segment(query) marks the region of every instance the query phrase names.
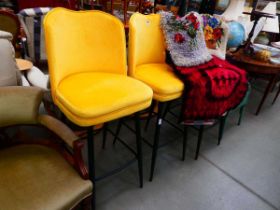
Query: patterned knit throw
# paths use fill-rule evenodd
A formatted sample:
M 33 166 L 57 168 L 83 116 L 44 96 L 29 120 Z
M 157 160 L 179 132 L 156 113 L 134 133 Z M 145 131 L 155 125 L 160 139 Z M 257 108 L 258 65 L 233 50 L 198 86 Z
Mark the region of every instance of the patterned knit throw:
M 181 115 L 181 121 L 185 123 L 189 123 L 192 121 L 205 121 L 218 118 L 231 109 L 235 108 L 243 99 L 248 89 L 248 80 L 246 71 L 240 69 L 217 57 L 213 56 L 212 60 L 204 64 L 199 65 L 195 67 L 175 67 L 176 73 L 180 75 L 180 77 L 185 84 L 185 88 L 183 96 L 184 97 Z

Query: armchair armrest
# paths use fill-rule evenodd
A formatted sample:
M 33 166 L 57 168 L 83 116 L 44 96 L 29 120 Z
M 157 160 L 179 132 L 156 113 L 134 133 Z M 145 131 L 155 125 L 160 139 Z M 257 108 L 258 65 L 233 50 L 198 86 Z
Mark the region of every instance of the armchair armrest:
M 37 123 L 38 114 L 39 106 L 42 100 L 43 94 L 42 90 L 38 88 L 33 87 L 11 86 L 1 87 L 0 92 L 0 111 L 1 115 L 0 122 L 0 127 L 5 127 L 13 125 L 32 125 Z
M 51 116 L 47 115 L 39 115 L 38 118 L 38 123 L 44 126 L 53 132 L 57 135 L 73 150 L 74 166 L 84 180 L 89 178 L 89 176 L 87 168 L 84 163 L 82 155 L 82 148 L 84 145 L 84 141 L 79 140 L 80 138 L 74 134 L 72 130 L 71 130 L 64 124 L 55 118 Z
M 71 148 L 73 148 L 74 144 L 75 141 L 79 139 L 79 137 L 75 135 L 73 131 L 70 129 L 64 124 L 55 118 L 51 116 L 47 115 L 39 115 L 38 118 L 38 123 L 44 126 L 53 132 L 57 135 Z

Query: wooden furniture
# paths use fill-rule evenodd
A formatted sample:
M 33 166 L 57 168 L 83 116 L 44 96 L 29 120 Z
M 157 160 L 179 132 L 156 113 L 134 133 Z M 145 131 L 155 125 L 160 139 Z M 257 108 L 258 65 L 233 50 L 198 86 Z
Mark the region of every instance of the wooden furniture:
M 23 59 L 18 59 L 20 58 L 16 59 L 16 62 L 18 67 L 20 71 L 24 71 L 29 70 L 33 67 L 33 63 L 31 61 Z
M 109 4 L 111 5 L 110 12 L 111 14 L 116 16 L 121 19 L 124 24 L 125 28 L 128 29 L 128 21 L 131 15 L 136 12 L 141 12 L 142 2 L 142 0 L 110 0 L 111 3 Z M 120 9 L 117 11 L 114 11 L 114 9 Z M 119 11 L 120 14 L 117 14 L 118 12 Z M 120 6 L 119 7 L 119 8 L 116 7 Z
M 133 12 L 141 12 L 142 4 L 142 0 L 97 0 L 99 1 L 91 0 L 86 0 L 82 2 L 83 7 L 86 9 L 96 9 L 96 8 L 109 13 L 118 17 L 125 25 L 127 28 L 129 18 Z
M 16 44 L 20 34 L 20 23 L 18 18 L 17 15 L 14 14 L 8 11 L 4 10 L 0 10 L 0 30 L 8 32 L 12 34 L 13 36 L 12 43 L 15 49 L 17 48 Z
M 161 11 L 161 10 L 165 11 L 169 11 L 173 13 L 175 15 L 177 15 L 179 11 L 179 7 L 177 6 L 170 6 L 170 9 L 168 9 L 166 5 L 158 4 L 155 6 L 155 12 Z
M 268 83 L 262 98 L 258 107 L 256 111 L 256 115 L 258 115 L 269 93 L 272 89 L 276 82 L 278 75 L 279 77 L 280 71 L 280 65 L 274 64 L 267 62 L 259 61 L 255 59 L 251 56 L 244 54 L 242 50 L 239 51 L 235 53 L 228 53 L 227 55 L 227 59 L 231 62 L 232 62 L 239 67 L 245 69 L 249 74 L 254 75 L 255 75 L 264 79 L 268 79 L 269 83 Z M 277 96 L 276 94 L 275 101 Z
M 20 72 L 21 70 L 23 77 L 27 78 L 27 71 L 31 70 L 33 66 L 33 63 L 32 62 L 28 60 L 22 59 L 17 58 L 16 61 L 17 66 Z

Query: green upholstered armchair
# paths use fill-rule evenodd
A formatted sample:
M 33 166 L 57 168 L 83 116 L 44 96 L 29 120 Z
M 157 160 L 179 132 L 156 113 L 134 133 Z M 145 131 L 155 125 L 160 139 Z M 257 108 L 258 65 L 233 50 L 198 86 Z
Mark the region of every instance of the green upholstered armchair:
M 0 88 L 0 128 L 5 128 L 20 125 L 42 126 L 48 129 L 52 135 L 45 140 L 33 139 L 30 137 L 17 135 L 12 141 L 8 138 L 2 138 L 0 142 L 0 201 L 1 209 L 9 209 L 18 210 L 35 209 L 39 210 L 72 209 L 80 204 L 86 209 L 90 208 L 93 185 L 88 178 L 88 173 L 83 161 L 81 153 L 83 143 L 71 130 L 58 120 L 48 115 L 42 115 L 38 113 L 39 107 L 43 94 L 39 88 L 29 87 L 10 86 Z

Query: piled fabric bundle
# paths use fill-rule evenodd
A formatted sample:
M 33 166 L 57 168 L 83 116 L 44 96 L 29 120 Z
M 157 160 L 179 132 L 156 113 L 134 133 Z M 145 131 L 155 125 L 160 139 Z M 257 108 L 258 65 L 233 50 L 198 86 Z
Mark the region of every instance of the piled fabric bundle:
M 190 13 L 183 17 L 177 17 L 170 13 L 165 12 L 161 12 L 161 23 L 167 45 L 167 47 L 173 62 L 174 68 L 176 72 L 184 82 L 185 86 L 183 107 L 181 116 L 184 123 L 188 123 L 191 121 L 204 120 L 202 121 L 218 118 L 231 109 L 237 106 L 242 100 L 246 93 L 248 87 L 248 83 L 245 71 L 240 69 L 217 57 L 210 55 L 207 49 L 202 26 L 203 24 L 201 16 L 196 13 Z

